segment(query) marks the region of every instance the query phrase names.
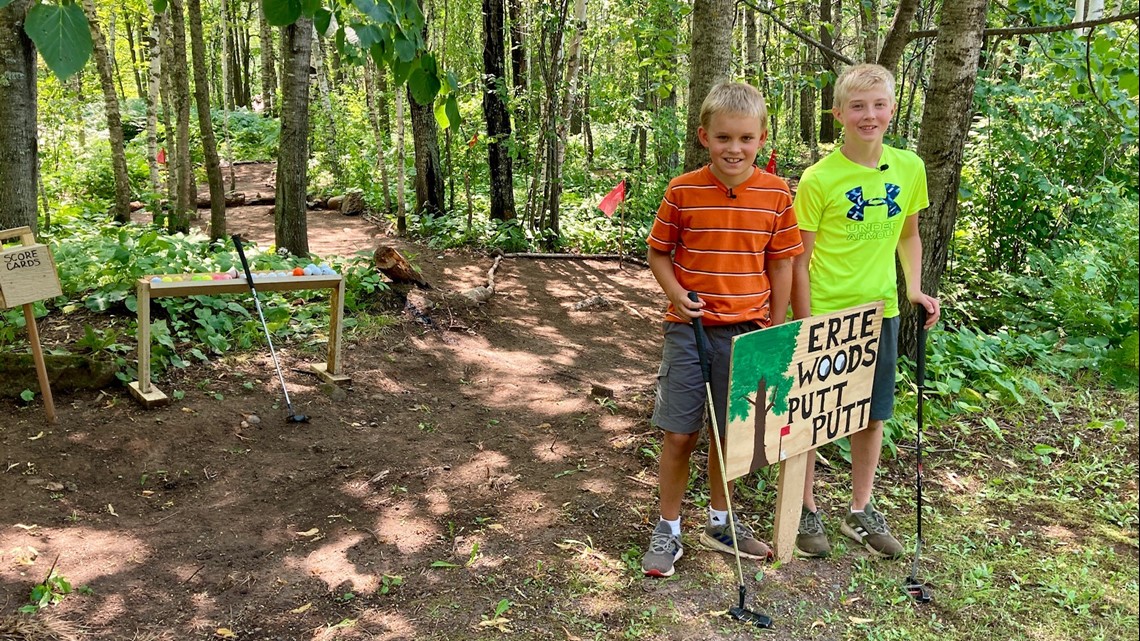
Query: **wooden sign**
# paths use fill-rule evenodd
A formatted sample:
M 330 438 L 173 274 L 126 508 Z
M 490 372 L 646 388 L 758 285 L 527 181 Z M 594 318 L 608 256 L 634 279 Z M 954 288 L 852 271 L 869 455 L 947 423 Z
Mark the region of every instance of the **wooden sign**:
M 56 297 L 62 295 L 61 288 L 53 258 L 47 246 L 42 244 L 28 244 L 0 252 L 0 307 L 8 308 Z
M 735 337 L 730 368 L 726 444 L 726 476 L 731 480 L 771 464 L 811 450 L 865 428 L 869 422 L 870 400 L 884 305 L 878 302 L 824 316 L 807 318 Z

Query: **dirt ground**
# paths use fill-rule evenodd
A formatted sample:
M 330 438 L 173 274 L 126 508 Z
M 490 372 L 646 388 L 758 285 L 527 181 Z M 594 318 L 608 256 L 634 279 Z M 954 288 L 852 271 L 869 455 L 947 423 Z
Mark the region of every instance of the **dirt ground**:
M 254 350 L 165 375 L 158 388 L 185 394 L 166 408 L 144 410 L 122 389 L 57 395 L 58 423 L 46 425 L 42 406 L 1 400 L 0 617 L 12 615 L 50 568 L 82 588 L 22 626 L 41 626 L 24 637 L 0 628 L 0 638 L 63 638 L 68 627 L 91 639 L 444 639 L 661 639 L 752 638 L 752 632 L 717 615 L 737 598 L 729 557 L 700 549 L 694 539 L 704 511 L 688 503 L 685 511 L 686 553 L 673 580 L 643 579 L 635 565 L 655 519 L 655 433 L 648 423 L 659 353 L 659 325 L 664 299 L 647 268 L 617 262 L 506 259 L 497 271 L 498 292 L 481 308 L 451 306 L 447 295 L 484 283 L 491 258 L 470 252 L 441 252 L 389 238 L 435 283 L 430 325 L 408 318 L 379 332 L 346 332 L 345 371 L 353 380 L 340 389 L 323 388 L 303 366 L 321 360 L 321 346 L 280 345 L 279 352 L 293 404 L 312 422 L 288 424 L 281 389 L 267 351 Z M 750 592 L 770 615 L 810 621 L 812 609 L 840 608 L 852 558 L 769 567 L 759 583 L 756 565 L 745 565 Z M 371 250 L 385 234 L 369 221 L 316 210 L 308 215 L 312 251 L 322 254 Z M 273 236 L 268 206 L 231 210 L 228 229 L 267 244 Z M 745 504 L 738 509 L 770 532 L 769 507 Z M 839 638 L 841 627 L 820 620 L 805 638 Z M 590 394 L 595 385 L 613 398 Z M 54 339 L 49 320 L 44 342 Z

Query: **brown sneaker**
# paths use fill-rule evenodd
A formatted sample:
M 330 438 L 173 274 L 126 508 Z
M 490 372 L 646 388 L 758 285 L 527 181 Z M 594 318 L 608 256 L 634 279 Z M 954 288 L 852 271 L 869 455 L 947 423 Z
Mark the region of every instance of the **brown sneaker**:
M 868 503 L 863 512 L 849 512 L 841 525 L 842 533 L 858 543 L 862 544 L 869 552 L 877 556 L 888 558 L 896 558 L 902 555 L 904 551 L 902 546 L 896 538 L 892 536 L 883 516 Z
M 809 511 L 806 507 L 802 507 L 799 528 L 795 543 L 794 553 L 799 557 L 812 558 L 821 558 L 828 557 L 832 551 L 824 529 L 819 513 Z
M 742 558 L 762 560 L 771 560 L 775 557 L 767 544 L 755 538 L 750 529 L 738 520 L 735 520 L 736 528 L 736 542 Z M 699 538 L 700 543 L 710 549 L 734 555 L 733 542 L 733 534 L 727 523 L 719 526 L 709 525 L 705 527 Z

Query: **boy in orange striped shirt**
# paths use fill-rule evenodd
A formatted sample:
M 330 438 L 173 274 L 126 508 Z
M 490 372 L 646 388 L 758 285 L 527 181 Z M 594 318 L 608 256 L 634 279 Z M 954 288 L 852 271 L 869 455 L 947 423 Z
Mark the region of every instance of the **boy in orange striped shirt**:
M 751 85 L 725 82 L 714 86 L 702 104 L 698 137 L 710 153 L 710 164 L 671 180 L 648 238 L 650 268 L 670 301 L 665 317 L 663 355 L 652 422 L 664 431 L 659 467 L 660 517 L 641 562 L 645 575 L 670 576 L 683 552 L 680 530 L 680 508 L 688 480 L 690 458 L 704 426 L 706 396 L 691 320 L 700 316 L 707 331 L 713 399 L 718 425 L 724 425 L 732 336 L 784 322 L 791 292 L 792 258 L 803 251 L 789 189 L 783 180 L 754 167 L 757 152 L 766 139 L 767 110 L 762 95 Z M 727 504 L 714 447 L 710 448 L 708 465 L 710 500 L 708 523 L 698 539 L 708 548 L 732 554 L 732 534 L 727 523 Z M 772 552 L 737 519 L 736 536 L 742 557 L 767 560 Z M 689 291 L 698 293 L 699 303 L 688 300 Z

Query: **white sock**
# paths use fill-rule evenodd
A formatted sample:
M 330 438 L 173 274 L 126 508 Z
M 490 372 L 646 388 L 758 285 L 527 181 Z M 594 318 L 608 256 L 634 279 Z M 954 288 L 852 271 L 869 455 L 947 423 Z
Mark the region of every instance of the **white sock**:
M 727 524 L 727 517 L 728 513 L 727 510 L 721 511 L 710 507 L 708 511 L 709 515 L 709 524 L 713 526 L 721 526 Z
M 672 536 L 680 536 L 681 532 L 681 521 L 680 517 L 674 520 L 670 520 L 666 519 L 662 516 L 660 518 L 660 522 L 668 524 L 671 530 Z

